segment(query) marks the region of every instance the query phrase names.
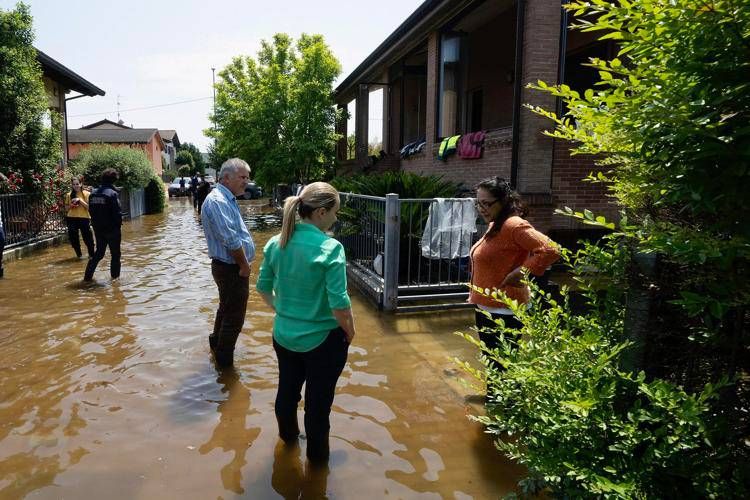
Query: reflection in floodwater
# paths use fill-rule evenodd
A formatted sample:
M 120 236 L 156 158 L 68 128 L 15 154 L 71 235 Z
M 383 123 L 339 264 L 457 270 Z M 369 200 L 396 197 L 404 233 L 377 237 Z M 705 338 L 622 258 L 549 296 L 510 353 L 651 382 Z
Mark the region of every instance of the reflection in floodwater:
M 199 447 L 199 452 L 204 455 L 209 453 L 218 448 L 224 451 L 231 451 L 234 455 L 233 459 L 221 469 L 222 483 L 226 489 L 236 493 L 244 493 L 241 483 L 242 477 L 241 470 L 246 463 L 245 454 L 260 433 L 260 428 L 246 429 L 244 416 L 258 411 L 250 408 L 250 393 L 241 382 L 238 373 L 233 368 L 225 370 L 217 377 L 216 382 L 224 387 L 220 390 L 226 394 L 226 399 L 218 402 L 218 411 L 220 415 L 220 419 L 208 442 Z
M 273 468 L 271 482 L 274 490 L 284 499 L 313 499 L 326 498 L 327 481 L 330 473 L 330 468 L 328 464 L 315 464 L 305 461 L 303 466 L 299 444 L 289 445 L 279 441 L 275 447 Z
M 210 359 L 207 342 L 217 301 L 200 224 L 187 199 L 171 200 L 168 212 L 131 221 L 123 226 L 123 272 L 119 281 L 110 281 L 106 261 L 90 286 L 80 284 L 85 262 L 69 258 L 69 247 L 61 245 L 6 264 L 6 276 L 0 286 L 0 498 L 95 498 L 122 499 L 175 498 L 352 498 L 496 498 L 512 489 L 522 470 L 502 459 L 481 427 L 467 419 L 467 413 L 482 411 L 481 406 L 466 401 L 473 393 L 463 385 L 451 357 L 472 358 L 471 346 L 451 333 L 472 323 L 470 312 L 399 316 L 381 314 L 353 293 L 359 333 L 339 382 L 331 418 L 331 457 L 328 468 L 309 468 L 304 459 L 304 435 L 297 446 L 287 447 L 278 440 L 273 408 L 278 372 L 271 342 L 273 315 L 255 293 L 251 293 L 245 327 L 238 342 L 234 371 L 217 373 Z M 278 229 L 279 214 L 259 202 L 240 202 L 259 250 Z

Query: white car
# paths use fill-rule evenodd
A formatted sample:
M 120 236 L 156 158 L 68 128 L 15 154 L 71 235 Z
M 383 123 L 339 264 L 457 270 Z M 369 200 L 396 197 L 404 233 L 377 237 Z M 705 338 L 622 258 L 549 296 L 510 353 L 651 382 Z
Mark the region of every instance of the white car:
M 188 195 L 191 184 L 191 181 L 189 177 L 176 177 L 170 184 L 168 188 L 168 194 L 170 197 L 175 196 L 175 197 L 184 196 Z M 180 180 L 184 180 L 184 183 L 181 187 Z

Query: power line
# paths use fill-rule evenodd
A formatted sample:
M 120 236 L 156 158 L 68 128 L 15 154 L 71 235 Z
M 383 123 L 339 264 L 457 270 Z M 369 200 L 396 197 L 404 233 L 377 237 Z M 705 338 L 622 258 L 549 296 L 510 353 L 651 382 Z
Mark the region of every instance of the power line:
M 92 116 L 100 115 L 104 114 L 104 115 L 124 112 L 145 110 L 182 104 L 196 102 L 211 99 L 213 98 L 209 96 L 210 97 L 205 97 L 169 103 L 160 104 L 149 106 L 135 108 L 125 109 L 119 109 L 112 111 L 104 111 L 100 112 L 83 114 L 75 115 L 69 115 L 69 118 Z

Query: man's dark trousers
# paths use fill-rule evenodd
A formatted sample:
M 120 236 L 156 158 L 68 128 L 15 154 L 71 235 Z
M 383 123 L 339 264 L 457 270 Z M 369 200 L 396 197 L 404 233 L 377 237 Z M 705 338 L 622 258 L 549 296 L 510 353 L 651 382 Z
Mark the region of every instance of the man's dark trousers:
M 101 261 L 105 254 L 107 246 L 109 246 L 111 258 L 110 273 L 112 279 L 116 279 L 120 276 L 121 260 L 121 253 L 120 249 L 121 243 L 121 231 L 118 227 L 116 230 L 112 231 L 95 230 L 96 248 L 94 255 L 89 260 L 85 271 L 84 280 L 91 280 L 98 264 Z
M 303 383 L 305 383 L 305 406 L 304 421 L 308 444 L 306 453 L 310 459 L 324 459 L 328 457 L 328 444 L 330 425 L 330 412 L 334 397 L 336 383 L 346 363 L 349 345 L 343 330 L 339 327 L 331 330 L 325 340 L 320 345 L 308 352 L 297 352 L 286 349 L 274 340 L 273 344 L 276 352 L 279 366 L 279 384 L 275 404 L 275 412 L 279 422 L 296 422 L 297 407 L 300 400 Z
M 221 366 L 230 366 L 233 361 L 233 354 L 237 338 L 243 327 L 249 294 L 249 277 L 243 277 L 239 275 L 239 265 L 225 263 L 214 258 L 211 265 L 212 275 L 219 291 L 219 305 L 215 319 L 213 332 L 209 337 L 210 348 L 214 351 L 217 364 Z

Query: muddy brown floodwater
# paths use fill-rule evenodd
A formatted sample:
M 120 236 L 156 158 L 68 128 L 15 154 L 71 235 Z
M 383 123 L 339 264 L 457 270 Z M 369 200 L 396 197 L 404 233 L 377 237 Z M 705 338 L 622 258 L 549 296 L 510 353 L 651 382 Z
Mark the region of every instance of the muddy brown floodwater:
M 211 276 L 202 231 L 187 199 L 170 200 L 168 212 L 127 222 L 123 228 L 123 267 L 121 280 L 111 283 L 108 274 L 108 257 L 99 265 L 93 286 L 81 284 L 85 261 L 75 259 L 69 245 L 56 246 L 7 264 L 0 295 L 0 498 L 208 499 L 327 498 L 494 499 L 511 490 L 523 471 L 494 449 L 491 439 L 466 415 L 483 411 L 473 388 L 467 387 L 451 357 L 475 358 L 470 346 L 452 332 L 467 328 L 473 319 L 469 311 L 397 316 L 380 313 L 352 290 L 358 333 L 337 388 L 332 417 L 330 466 L 310 469 L 304 459 L 304 438 L 296 448 L 280 446 L 273 409 L 277 372 L 271 337 L 273 315 L 253 290 L 244 327 L 237 346 L 235 370 L 219 374 L 210 360 L 207 340 L 218 298 Z M 243 202 L 243 209 L 260 253 L 267 239 L 278 232 L 278 219 L 259 202 Z

